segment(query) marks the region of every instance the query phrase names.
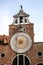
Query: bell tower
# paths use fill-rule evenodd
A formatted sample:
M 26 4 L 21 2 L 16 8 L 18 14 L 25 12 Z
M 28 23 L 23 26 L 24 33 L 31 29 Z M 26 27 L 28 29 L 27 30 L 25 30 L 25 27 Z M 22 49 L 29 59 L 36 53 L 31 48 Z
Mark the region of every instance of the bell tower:
M 34 41 L 34 34 L 33 25 L 34 24 L 29 21 L 29 14 L 25 13 L 22 6 L 19 7 L 21 7 L 19 11 L 16 15 L 13 16 L 14 19 L 12 24 L 10 25 L 9 26 L 9 33 L 10 39 L 15 33 L 20 32 L 24 32 L 30 35 L 32 39 L 33 43 Z

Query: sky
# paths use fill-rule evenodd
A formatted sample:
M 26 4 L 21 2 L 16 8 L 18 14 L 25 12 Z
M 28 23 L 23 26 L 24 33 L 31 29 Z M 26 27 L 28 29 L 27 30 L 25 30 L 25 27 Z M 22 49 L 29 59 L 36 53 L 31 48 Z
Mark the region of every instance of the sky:
M 13 15 L 15 15 L 20 9 L 20 5 L 24 6 L 23 7 L 23 10 L 30 15 L 29 19 L 31 23 L 34 23 L 34 41 L 37 42 L 43 42 L 43 0 L 0 0 L 0 35 L 9 35 L 9 26 L 13 21 Z

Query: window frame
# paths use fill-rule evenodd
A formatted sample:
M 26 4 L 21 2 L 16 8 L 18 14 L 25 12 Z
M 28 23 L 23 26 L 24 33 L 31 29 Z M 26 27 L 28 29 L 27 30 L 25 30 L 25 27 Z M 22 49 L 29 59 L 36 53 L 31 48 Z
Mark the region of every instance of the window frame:
M 29 57 L 27 55 L 23 54 L 17 54 L 13 59 L 11 64 L 13 64 L 14 59 L 18 56 L 21 55 L 25 56 L 25 58 L 26 56 L 29 61 L 30 65 L 31 65 L 31 61 Z
M 43 62 L 39 62 L 35 65 L 39 65 L 37 64 L 42 63 L 43 65 Z

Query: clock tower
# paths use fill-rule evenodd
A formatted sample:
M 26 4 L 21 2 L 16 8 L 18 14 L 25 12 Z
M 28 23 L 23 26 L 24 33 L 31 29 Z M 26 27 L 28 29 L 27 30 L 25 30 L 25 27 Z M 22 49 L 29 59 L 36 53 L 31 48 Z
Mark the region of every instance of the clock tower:
M 13 16 L 14 20 L 13 20 L 13 23 L 11 25 L 9 25 L 9 37 L 10 37 L 10 45 L 12 50 L 16 53 L 17 56 L 14 58 L 14 60 L 13 60 L 13 65 L 16 63 L 17 63 L 17 65 L 18 65 L 18 62 L 20 65 L 30 65 L 30 60 L 27 58 L 27 55 L 25 56 L 26 53 L 29 52 L 30 49 L 30 50 L 33 44 L 34 41 L 34 30 L 33 30 L 33 23 L 30 22 L 29 20 L 29 14 L 28 14 L 24 12 L 22 5 L 21 8 L 17 14 Z M 27 59 L 27 62 L 23 62 L 26 61 L 26 59 Z M 20 58 L 22 58 L 20 59 Z M 17 60 L 18 59 L 18 60 Z M 21 60 L 21 61 L 20 61 Z M 16 62 L 15 62 L 16 61 Z M 20 63 L 21 63 L 21 64 Z

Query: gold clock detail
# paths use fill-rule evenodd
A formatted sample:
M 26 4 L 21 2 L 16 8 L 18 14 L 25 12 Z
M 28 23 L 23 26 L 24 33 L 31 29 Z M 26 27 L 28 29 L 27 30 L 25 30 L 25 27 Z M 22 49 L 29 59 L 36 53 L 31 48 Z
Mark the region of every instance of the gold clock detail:
M 18 35 L 20 36 L 17 36 L 16 41 L 16 47 L 22 49 L 26 47 L 27 43 L 27 41 L 28 41 L 26 37 L 22 35 Z

